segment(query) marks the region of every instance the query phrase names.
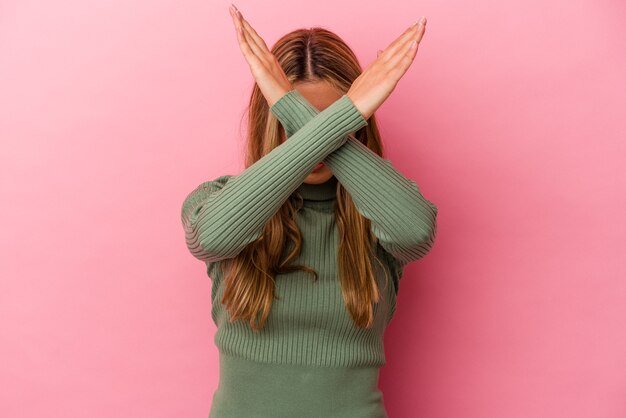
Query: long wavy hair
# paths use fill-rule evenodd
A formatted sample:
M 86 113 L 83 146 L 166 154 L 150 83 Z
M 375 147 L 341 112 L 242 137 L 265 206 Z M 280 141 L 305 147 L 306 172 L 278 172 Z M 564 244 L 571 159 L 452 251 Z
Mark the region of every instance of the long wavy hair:
M 253 330 L 258 331 L 264 326 L 269 315 L 274 298 L 280 299 L 275 293 L 275 274 L 299 270 L 308 271 L 317 280 L 319 275 L 313 268 L 300 264 L 290 264 L 301 252 L 302 236 L 296 222 L 297 212 L 303 205 L 302 197 L 295 192 L 266 224 L 260 238 L 248 246 L 234 258 L 223 260 L 225 290 L 221 302 L 229 313 L 231 322 L 240 319 L 247 320 Z M 374 250 L 376 237 L 372 234 L 370 220 L 360 215 L 347 191 L 337 182 L 335 217 L 339 233 L 339 245 L 337 259 L 337 267 L 344 302 L 356 326 L 369 329 L 374 323 L 373 303 L 378 303 L 380 295 L 372 262 L 374 258 L 380 263 Z M 316 27 L 308 29 L 297 29 L 281 37 L 271 49 L 291 83 L 325 81 L 342 93 L 347 92 L 362 70 L 354 53 L 342 39 L 327 29 Z M 267 101 L 255 82 L 248 108 L 248 135 L 245 166 L 249 167 L 273 149 L 281 144 L 284 138 L 284 128 L 271 112 Z M 378 155 L 382 157 L 383 149 L 375 116 L 368 118 L 368 125 L 358 130 L 354 137 Z M 390 279 L 386 276 L 387 285 Z

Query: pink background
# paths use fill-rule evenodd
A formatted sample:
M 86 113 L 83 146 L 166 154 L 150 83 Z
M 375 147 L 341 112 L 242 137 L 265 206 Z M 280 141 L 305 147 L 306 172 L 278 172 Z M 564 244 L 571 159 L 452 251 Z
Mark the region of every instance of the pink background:
M 626 291 L 624 253 L 626 61 L 626 6 L 619 0 L 550 1 L 394 2 L 382 10 L 380 2 L 298 2 L 241 0 L 236 3 L 270 45 L 285 33 L 298 27 L 320 25 L 337 32 L 353 47 L 364 66 L 421 14 L 428 18 L 427 31 L 415 62 L 378 114 L 390 160 L 439 207 L 438 241 L 428 257 L 407 267 L 394 320 L 386 335 L 387 363 L 379 383 L 391 418 L 478 418 L 501 417 L 616 418 L 626 416 Z M 215 329 L 210 317 L 210 283 L 203 264 L 187 253 L 179 217 L 182 200 L 199 182 L 242 170 L 243 112 L 254 80 L 238 47 L 225 1 L 3 1 L 0 18 L 1 171 L 0 374 L 0 414 L 4 417 L 206 417 L 218 379 L 218 353 L 212 341 Z

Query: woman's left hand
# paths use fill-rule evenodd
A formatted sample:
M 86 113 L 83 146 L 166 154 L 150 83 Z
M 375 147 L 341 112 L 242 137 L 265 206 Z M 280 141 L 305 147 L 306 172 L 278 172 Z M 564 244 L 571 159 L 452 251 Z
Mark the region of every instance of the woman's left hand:
M 253 76 L 259 88 L 266 99 L 270 107 L 280 99 L 285 94 L 294 88 L 288 79 L 275 56 L 270 52 L 263 40 L 246 20 L 235 6 L 231 5 L 229 9 L 234 24 L 236 28 L 239 45 L 242 52 L 250 67 Z

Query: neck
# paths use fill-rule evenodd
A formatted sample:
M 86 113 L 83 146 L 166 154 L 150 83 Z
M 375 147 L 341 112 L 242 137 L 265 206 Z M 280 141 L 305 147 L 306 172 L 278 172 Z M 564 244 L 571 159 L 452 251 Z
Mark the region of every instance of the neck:
M 336 198 L 337 179 L 334 175 L 330 179 L 323 183 L 317 184 L 302 183 L 296 190 L 303 198 L 304 200 L 319 201 L 328 201 Z

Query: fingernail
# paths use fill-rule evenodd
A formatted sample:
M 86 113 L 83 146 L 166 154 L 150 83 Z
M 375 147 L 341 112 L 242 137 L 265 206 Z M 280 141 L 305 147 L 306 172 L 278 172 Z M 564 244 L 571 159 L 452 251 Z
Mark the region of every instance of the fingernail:
M 412 27 L 414 27 L 419 24 L 423 25 L 424 24 L 426 19 L 425 18 L 423 15 L 421 18 L 414 22 L 411 26 Z

